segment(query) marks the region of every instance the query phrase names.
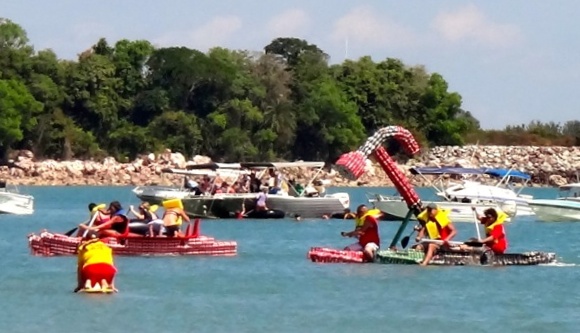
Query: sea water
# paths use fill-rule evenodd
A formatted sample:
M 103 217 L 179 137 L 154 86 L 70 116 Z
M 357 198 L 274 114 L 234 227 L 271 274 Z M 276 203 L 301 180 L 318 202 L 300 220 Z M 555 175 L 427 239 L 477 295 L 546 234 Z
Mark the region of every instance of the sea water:
M 343 247 L 353 240 L 340 237 L 340 232 L 352 230 L 353 220 L 203 220 L 201 232 L 221 240 L 238 241 L 238 255 L 234 257 L 116 257 L 118 295 L 76 294 L 72 292 L 76 284 L 76 263 L 74 257 L 32 257 L 27 247 L 27 234 L 45 229 L 57 232 L 66 232 L 88 217 L 87 203 L 119 200 L 126 206 L 139 203 L 128 187 L 27 187 L 20 190 L 35 196 L 35 213 L 31 216 L 0 215 L 0 332 L 7 332 L 293 332 L 580 332 L 580 297 L 577 292 L 580 274 L 580 222 L 547 223 L 537 221 L 532 217 L 520 217 L 506 226 L 511 251 L 543 250 L 557 252 L 561 265 L 521 267 L 426 267 L 397 265 L 315 264 L 306 259 L 306 254 L 311 246 Z M 393 194 L 393 189 L 359 188 L 335 189 L 331 192 L 349 191 L 353 206 L 366 201 L 366 193 Z M 380 231 L 384 246 L 390 242 L 399 223 L 380 222 Z M 475 236 L 475 224 L 458 222 L 459 239 Z M 527 189 L 525 193 L 546 199 L 556 195 L 555 189 Z M 433 199 L 429 189 L 420 189 L 420 196 Z

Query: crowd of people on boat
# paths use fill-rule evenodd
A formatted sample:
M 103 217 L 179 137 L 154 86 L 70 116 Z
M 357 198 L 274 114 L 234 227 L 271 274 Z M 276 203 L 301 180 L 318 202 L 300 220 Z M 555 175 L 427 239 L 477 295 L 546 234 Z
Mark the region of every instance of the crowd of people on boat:
M 185 176 L 183 187 L 195 195 L 211 195 L 227 193 L 229 194 L 242 193 L 261 193 L 265 188 L 268 194 L 284 194 L 296 196 L 303 195 L 309 197 L 320 196 L 324 195 L 326 191 L 321 180 L 316 180 L 306 186 L 296 181 L 294 178 L 286 180 L 281 173 L 273 168 L 269 168 L 266 172 L 258 174 L 254 169 L 248 174 L 239 174 L 234 181 L 228 182 L 227 177 L 217 176 L 213 178 L 207 176 L 199 177 L 192 179 Z
M 484 211 L 483 215 L 477 214 L 475 207 L 472 207 L 478 222 L 485 226 L 485 238 L 471 238 L 466 242 L 454 242 L 457 231 L 453 223 L 448 216 L 449 212 L 440 208 L 436 203 L 430 203 L 418 214 L 417 218 L 419 225 L 413 229 L 418 232 L 415 239 L 417 243 L 412 248 L 426 253 L 419 265 L 427 266 L 438 251 L 471 251 L 477 248 L 491 251 L 495 254 L 503 254 L 507 249 L 508 243 L 504 225 L 507 215 L 500 210 L 489 208 Z M 357 251 L 363 251 L 366 260 L 371 262 L 375 259 L 381 244 L 380 240 L 377 215 L 365 205 L 359 205 L 355 215 L 355 229 L 349 232 L 341 232 L 342 237 L 357 237 L 358 241 L 344 248 L 344 250 Z

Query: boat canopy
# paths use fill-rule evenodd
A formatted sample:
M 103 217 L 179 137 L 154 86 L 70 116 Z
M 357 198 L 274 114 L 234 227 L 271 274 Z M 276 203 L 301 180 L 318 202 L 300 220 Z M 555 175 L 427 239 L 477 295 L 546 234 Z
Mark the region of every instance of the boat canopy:
M 528 180 L 531 179 L 531 176 L 523 172 L 511 169 L 487 168 L 473 168 L 451 167 L 414 167 L 410 168 L 410 172 L 415 175 L 419 174 L 422 175 L 442 175 L 446 174 L 465 175 L 478 175 L 485 174 L 496 177 L 503 178 L 507 176 L 511 177 L 524 179 Z
M 531 179 L 531 176 L 523 172 L 517 170 L 509 169 L 485 169 L 484 173 L 493 176 L 501 178 L 503 178 L 507 176 L 511 177 L 524 179 L 527 180 Z
M 186 168 L 188 170 L 192 170 L 207 169 L 211 170 L 224 169 L 241 169 L 241 167 L 240 163 L 215 163 L 211 162 L 213 163 L 205 163 L 201 164 L 187 165 Z
M 458 175 L 463 174 L 484 174 L 485 169 L 479 168 L 473 168 L 451 167 L 413 167 L 409 169 L 411 173 L 415 175 L 419 174 L 424 175 L 433 175 L 454 174 Z
M 278 169 L 283 168 L 302 167 L 315 168 L 320 168 L 324 167 L 325 163 L 323 162 L 303 162 L 246 162 L 240 163 L 242 168 L 274 168 Z
M 165 168 L 160 171 L 163 173 L 167 173 L 183 175 L 196 176 L 202 176 L 206 175 L 211 176 L 216 174 L 217 173 L 213 170 L 209 169 L 199 169 L 189 170 L 181 169 L 169 168 Z

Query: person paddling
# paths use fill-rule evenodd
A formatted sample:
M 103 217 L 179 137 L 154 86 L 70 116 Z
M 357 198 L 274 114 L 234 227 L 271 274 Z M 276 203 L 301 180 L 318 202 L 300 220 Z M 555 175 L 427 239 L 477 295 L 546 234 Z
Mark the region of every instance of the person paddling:
M 364 204 L 357 207 L 357 218 L 362 219 L 362 225 L 355 227 L 354 231 L 346 232 L 341 232 L 342 237 L 359 237 L 358 242 L 357 242 L 346 247 L 345 250 L 356 251 L 363 251 L 368 261 L 372 261 L 380 247 L 380 239 L 378 226 L 378 222 L 374 216 L 367 214 L 368 208 Z
M 77 266 L 77 286 L 74 290 L 75 293 L 85 288 L 95 288 L 97 283 L 103 291 L 118 291 L 115 287 L 114 280 L 117 270 L 114 264 L 112 249 L 98 238 L 94 236 L 85 237 L 78 247 Z
M 503 254 L 507 250 L 508 244 L 504 226 L 503 224 L 507 218 L 507 214 L 500 210 L 499 212 L 493 208 L 488 208 L 483 212 L 484 216 L 476 215 L 477 218 L 485 227 L 486 238 L 482 239 L 471 239 L 471 241 L 475 241 L 484 244 L 496 254 Z M 475 206 L 471 209 L 476 212 Z
M 125 212 L 122 208 L 121 204 L 117 200 L 110 203 L 107 212 L 111 214 L 110 219 L 106 222 L 97 226 L 92 226 L 90 227 L 83 224 L 79 225 L 79 228 L 85 229 L 91 231 L 96 231 L 99 238 L 120 236 L 126 233 L 128 229 L 129 220 Z
M 417 217 L 421 225 L 416 241 L 419 242 L 424 237 L 426 232 L 430 240 L 438 240 L 443 241 L 443 246 L 435 243 L 428 243 L 426 250 L 420 243 L 416 248 L 423 249 L 426 253 L 424 259 L 421 263 L 422 267 L 428 264 L 438 249 L 442 246 L 446 248 L 449 248 L 449 243 L 455 236 L 457 232 L 452 222 L 449 218 L 447 212 L 441 209 L 434 203 L 430 203 L 424 211 L 420 213 Z

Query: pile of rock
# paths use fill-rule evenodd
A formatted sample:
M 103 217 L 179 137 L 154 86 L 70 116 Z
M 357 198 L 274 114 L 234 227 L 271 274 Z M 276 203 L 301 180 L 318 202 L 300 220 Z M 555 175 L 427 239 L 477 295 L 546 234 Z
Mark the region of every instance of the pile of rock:
M 46 160 L 36 161 L 31 151 L 20 151 L 13 157 L 19 168 L 0 167 L 0 177 L 14 184 L 33 185 L 126 185 L 179 184 L 182 180 L 180 176 L 168 174 L 162 174 L 161 170 L 165 168 L 184 168 L 188 165 L 207 163 L 212 160 L 205 156 L 196 156 L 188 161 L 182 154 L 166 150 L 160 154 L 150 154 L 142 156 L 129 163 L 120 163 L 110 156 L 101 162 L 76 160 L 66 161 Z M 539 185 L 559 185 L 577 181 L 577 176 L 580 171 L 580 147 L 491 146 L 447 146 L 433 148 L 398 167 L 408 175 L 414 185 L 426 185 L 419 177 L 411 177 L 408 170 L 412 166 L 445 166 L 511 168 L 525 172 L 532 175 L 532 183 Z M 332 186 L 393 186 L 383 170 L 368 160 L 366 168 L 367 172 L 358 181 L 350 181 L 342 177 L 333 169 L 327 170 L 318 175 L 320 179 L 325 179 Z M 303 183 L 314 177 L 316 170 L 295 168 L 286 170 L 291 178 Z

